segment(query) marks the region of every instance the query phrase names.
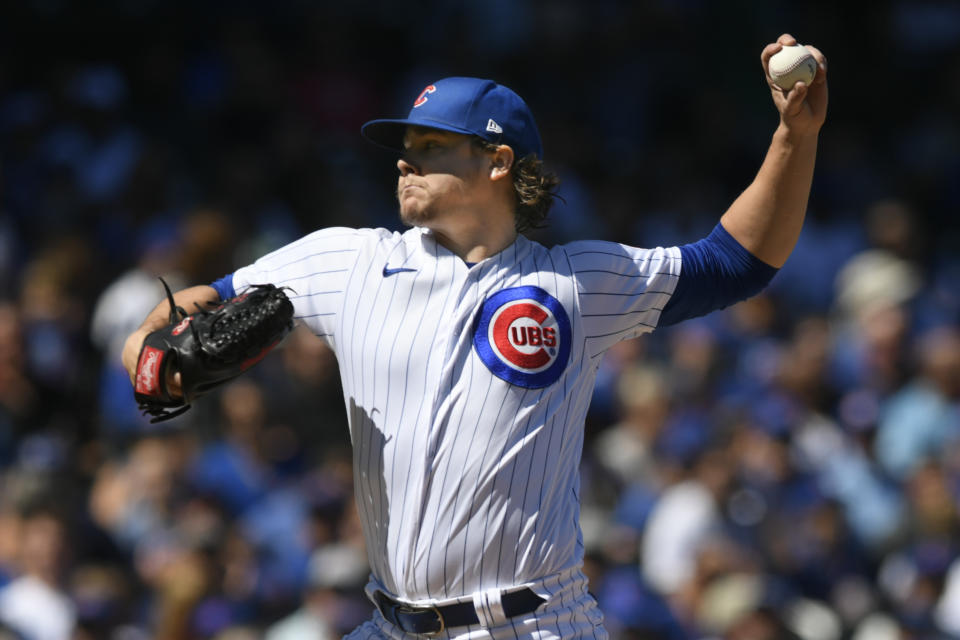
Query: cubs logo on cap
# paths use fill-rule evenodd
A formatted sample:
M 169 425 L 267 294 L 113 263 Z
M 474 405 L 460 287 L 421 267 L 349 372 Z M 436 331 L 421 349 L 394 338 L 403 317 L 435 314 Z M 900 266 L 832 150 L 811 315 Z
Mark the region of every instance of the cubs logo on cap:
M 499 291 L 485 300 L 476 322 L 473 341 L 477 354 L 494 375 L 512 384 L 527 388 L 543 388 L 557 381 L 566 367 L 570 355 L 571 331 L 569 319 L 561 303 L 544 290 L 534 286 L 522 286 Z

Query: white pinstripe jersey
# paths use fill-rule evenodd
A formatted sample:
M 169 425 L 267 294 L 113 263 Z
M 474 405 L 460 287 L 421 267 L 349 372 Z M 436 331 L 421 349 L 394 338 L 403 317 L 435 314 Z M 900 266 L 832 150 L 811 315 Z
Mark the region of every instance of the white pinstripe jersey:
M 493 587 L 546 583 L 557 576 L 577 573 L 584 552 L 579 527 L 579 470 L 585 418 L 601 356 L 615 342 L 653 330 L 681 271 L 678 248 L 644 250 L 602 241 L 579 241 L 548 249 L 521 236 L 509 248 L 471 267 L 438 243 L 429 231 L 414 228 L 402 234 L 380 229 L 331 228 L 315 232 L 236 271 L 232 282 L 238 292 L 251 283 L 268 282 L 291 287 L 296 317 L 331 345 L 338 357 L 353 444 L 355 490 L 375 584 L 401 599 L 416 602 L 459 598 Z

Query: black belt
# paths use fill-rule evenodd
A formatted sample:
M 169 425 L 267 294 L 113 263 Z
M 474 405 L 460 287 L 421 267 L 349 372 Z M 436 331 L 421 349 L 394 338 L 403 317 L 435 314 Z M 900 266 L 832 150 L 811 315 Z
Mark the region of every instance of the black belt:
M 431 606 L 419 607 L 396 601 L 380 591 L 375 591 L 374 596 L 376 604 L 385 619 L 406 632 L 418 634 L 437 634 L 448 628 L 480 624 L 473 602 L 465 602 L 436 607 Z M 521 590 L 502 594 L 501 601 L 504 612 L 507 618 L 535 611 L 546 600 L 528 588 Z

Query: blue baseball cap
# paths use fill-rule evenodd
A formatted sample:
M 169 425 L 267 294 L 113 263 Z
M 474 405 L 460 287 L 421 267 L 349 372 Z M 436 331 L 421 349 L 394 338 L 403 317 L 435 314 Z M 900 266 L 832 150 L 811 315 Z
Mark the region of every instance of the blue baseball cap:
M 510 145 L 518 159 L 534 153 L 542 160 L 543 155 L 541 139 L 529 107 L 514 91 L 491 80 L 465 77 L 452 77 L 439 80 L 425 87 L 414 102 L 407 119 L 381 119 L 369 121 L 362 126 L 361 134 L 374 144 L 394 150 L 403 151 L 403 138 L 407 126 L 412 125 L 477 136 L 491 143 Z

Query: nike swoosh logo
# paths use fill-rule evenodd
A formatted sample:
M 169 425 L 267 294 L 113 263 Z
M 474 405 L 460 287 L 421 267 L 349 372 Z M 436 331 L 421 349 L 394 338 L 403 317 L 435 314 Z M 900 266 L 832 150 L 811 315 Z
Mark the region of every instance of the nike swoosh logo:
M 414 272 L 418 270 L 411 268 L 390 268 L 385 265 L 383 269 L 383 276 L 388 277 L 397 273 L 402 272 Z

